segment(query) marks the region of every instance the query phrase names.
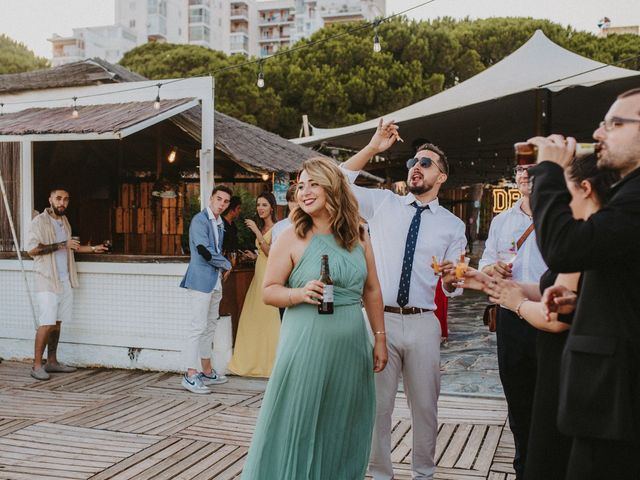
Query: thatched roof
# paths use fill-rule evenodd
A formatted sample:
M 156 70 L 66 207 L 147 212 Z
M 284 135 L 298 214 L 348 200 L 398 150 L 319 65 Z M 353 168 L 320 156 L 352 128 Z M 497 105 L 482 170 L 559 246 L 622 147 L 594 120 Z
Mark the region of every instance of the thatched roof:
M 215 148 L 247 170 L 259 173 L 267 171 L 274 171 L 297 172 L 305 159 L 324 155 L 306 147 L 301 147 L 275 134 L 266 131 L 256 126 L 248 124 L 216 111 L 214 120 Z M 200 142 L 200 126 L 201 110 L 199 105 L 173 118 L 170 120 Z
M 216 111 L 214 128 L 215 149 L 246 170 L 257 173 L 268 171 L 297 172 L 305 159 L 323 155 L 309 148 L 297 145 L 278 135 L 238 120 Z M 13 134 L 20 135 L 31 133 L 82 133 L 88 131 L 96 132 L 104 126 L 110 132 L 119 121 L 134 122 L 148 113 L 155 114 L 160 112 L 148 108 L 148 102 L 135 102 L 136 108 L 131 103 L 87 106 L 79 106 L 79 118 L 71 118 L 69 108 L 29 109 L 0 117 L 0 134 L 7 135 Z M 17 74 L 0 75 L 0 94 L 17 93 L 22 91 L 140 81 L 149 80 L 125 68 L 99 59 L 95 58 L 72 63 L 49 69 Z M 168 119 L 200 142 L 201 130 L 201 110 L 199 106 L 174 116 Z M 382 183 L 383 179 L 363 172 L 363 176 L 370 181 Z M 118 117 L 111 124 L 109 118 L 112 114 Z M 108 114 L 103 108 L 109 108 Z M 169 103 L 162 101 L 163 106 Z M 127 113 L 130 106 L 132 111 Z
M 147 80 L 147 79 L 118 65 L 111 64 L 103 60 L 95 58 L 94 59 L 79 61 L 52 68 L 22 73 L 0 75 L 0 94 L 17 93 L 23 91 L 93 85 L 104 83 L 115 83 Z
M 0 135 L 68 134 L 80 134 L 91 133 L 102 134 L 112 132 L 117 133 L 127 128 L 194 101 L 192 98 L 165 100 L 160 102 L 160 109 L 154 110 L 154 101 L 78 106 L 78 118 L 72 117 L 72 107 L 45 108 L 32 108 L 0 116 Z

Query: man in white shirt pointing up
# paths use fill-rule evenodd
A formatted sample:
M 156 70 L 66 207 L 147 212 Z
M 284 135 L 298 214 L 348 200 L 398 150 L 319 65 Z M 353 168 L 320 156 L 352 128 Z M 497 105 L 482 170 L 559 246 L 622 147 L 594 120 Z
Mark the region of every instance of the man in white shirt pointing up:
M 419 147 L 415 157 L 407 161 L 408 174 L 407 179 L 409 194 L 403 197 L 388 190 L 362 188 L 354 185 L 355 180 L 370 158 L 388 149 L 398 138 L 397 126 L 392 123 L 384 124 L 381 119 L 377 129 L 368 145 L 342 165 L 359 203 L 361 214 L 368 223 L 385 306 L 385 327 L 390 360 L 384 371 L 376 375 L 376 391 L 377 411 L 369 469 L 375 480 L 393 479 L 393 470 L 390 456 L 391 444 L 391 420 L 400 374 L 411 410 L 413 436 L 412 465 L 413 479 L 432 479 L 435 471 L 434 461 L 437 432 L 437 404 L 440 388 L 440 349 L 441 327 L 434 313 L 436 307 L 434 299 L 438 278 L 431 267 L 432 256 L 442 263 L 447 274 L 443 278 L 443 290 L 447 296 L 459 295 L 462 291 L 454 289 L 452 272 L 454 262 L 466 251 L 465 223 L 439 205 L 437 196 L 440 188 L 447 180 L 449 169 L 446 155 L 430 142 Z

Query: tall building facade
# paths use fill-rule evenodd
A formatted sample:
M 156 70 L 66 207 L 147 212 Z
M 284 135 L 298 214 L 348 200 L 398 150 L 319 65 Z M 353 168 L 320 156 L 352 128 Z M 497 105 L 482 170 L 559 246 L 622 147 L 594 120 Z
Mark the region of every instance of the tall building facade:
M 58 65 L 96 56 L 115 63 L 130 49 L 148 42 L 163 42 L 198 45 L 232 54 L 266 57 L 310 35 L 325 25 L 358 20 L 372 20 L 385 14 L 385 0 L 139 0 L 115 0 L 115 25 L 72 29 L 74 34 L 66 38 L 55 34 L 48 40 L 52 43 L 53 52 L 52 65 Z

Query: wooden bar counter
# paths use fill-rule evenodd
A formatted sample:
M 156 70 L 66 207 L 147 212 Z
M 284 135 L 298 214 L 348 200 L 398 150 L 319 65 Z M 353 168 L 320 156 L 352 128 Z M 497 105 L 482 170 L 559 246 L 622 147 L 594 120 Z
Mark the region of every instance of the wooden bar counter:
M 244 300 L 254 275 L 254 263 L 243 263 L 237 265 L 231 272 L 230 276 L 223 284 L 223 297 L 220 306 L 220 315 L 231 315 L 234 344 Z

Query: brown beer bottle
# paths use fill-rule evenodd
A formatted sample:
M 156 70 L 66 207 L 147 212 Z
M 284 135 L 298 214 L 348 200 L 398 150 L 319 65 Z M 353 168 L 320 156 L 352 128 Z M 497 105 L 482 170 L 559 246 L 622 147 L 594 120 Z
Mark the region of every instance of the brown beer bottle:
M 535 164 L 537 160 L 538 149 L 535 145 L 525 142 L 519 142 L 514 144 L 514 148 L 516 163 L 518 165 L 526 165 Z M 579 158 L 585 156 L 596 153 L 600 150 L 600 143 L 576 143 L 575 157 Z
M 321 264 L 320 281 L 324 283 L 323 298 L 321 302 L 318 306 L 318 314 L 333 314 L 334 310 L 334 297 L 333 282 L 331 278 L 329 268 L 328 255 L 322 255 L 321 260 Z

